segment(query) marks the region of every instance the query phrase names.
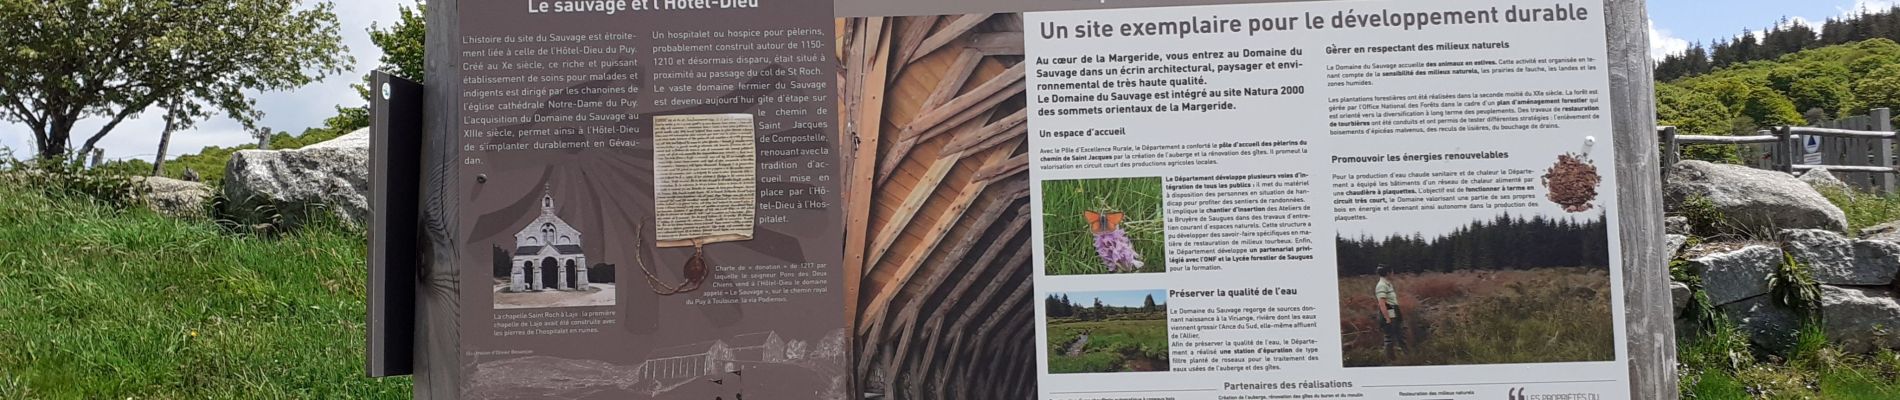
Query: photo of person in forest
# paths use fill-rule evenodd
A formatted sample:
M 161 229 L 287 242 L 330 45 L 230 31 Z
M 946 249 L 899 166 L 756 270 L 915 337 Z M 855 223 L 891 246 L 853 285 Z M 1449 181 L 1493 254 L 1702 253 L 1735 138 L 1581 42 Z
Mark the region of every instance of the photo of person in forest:
M 1382 233 L 1341 233 L 1336 237 L 1344 366 L 1354 367 L 1610 361 L 1615 358 L 1614 315 L 1611 305 L 1610 251 L 1606 216 L 1599 212 L 1573 216 L 1499 214 L 1429 233 L 1414 230 Z
M 1374 289 L 1374 296 L 1380 307 L 1380 323 L 1385 356 L 1388 361 L 1394 359 L 1396 349 L 1404 346 L 1402 327 L 1402 315 L 1400 311 L 1400 301 L 1396 289 L 1390 280 L 1390 270 L 1381 264 L 1377 269 L 1378 281 Z

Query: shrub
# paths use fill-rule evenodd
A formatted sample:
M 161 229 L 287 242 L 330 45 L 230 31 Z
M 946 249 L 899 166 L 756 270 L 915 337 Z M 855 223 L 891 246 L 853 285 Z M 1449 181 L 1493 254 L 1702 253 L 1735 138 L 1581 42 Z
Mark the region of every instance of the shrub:
M 0 160 L 7 160 L 0 171 L 22 187 L 34 188 L 48 196 L 63 199 L 82 199 L 121 210 L 144 206 L 142 194 L 132 177 L 115 171 L 100 169 L 87 169 L 80 161 L 63 159 L 37 159 L 22 161 L 14 160 L 10 150 L 0 149 Z
M 1771 272 L 1767 278 L 1772 297 L 1776 303 L 1794 310 L 1804 317 L 1811 320 L 1819 317 L 1818 309 L 1820 304 L 1821 294 L 1818 284 L 1806 268 L 1792 257 L 1792 253 L 1784 251 L 1784 262 Z

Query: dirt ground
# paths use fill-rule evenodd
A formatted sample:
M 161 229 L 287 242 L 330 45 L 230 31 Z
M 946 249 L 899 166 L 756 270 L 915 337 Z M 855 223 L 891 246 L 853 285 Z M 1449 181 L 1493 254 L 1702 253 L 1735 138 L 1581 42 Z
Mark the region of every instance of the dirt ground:
M 615 285 L 610 283 L 592 283 L 587 291 L 558 291 L 552 290 L 540 292 L 508 293 L 503 291 L 508 287 L 505 283 L 494 286 L 494 308 L 501 309 L 603 306 L 615 304 Z

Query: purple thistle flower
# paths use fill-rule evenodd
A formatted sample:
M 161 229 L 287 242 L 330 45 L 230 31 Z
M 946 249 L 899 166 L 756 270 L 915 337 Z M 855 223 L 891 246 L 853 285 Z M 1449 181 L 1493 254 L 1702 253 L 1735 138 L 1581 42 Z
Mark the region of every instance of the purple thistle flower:
M 1139 270 L 1144 264 L 1140 259 L 1125 231 L 1119 227 L 1111 231 L 1094 233 L 1094 245 L 1108 272 L 1134 272 Z

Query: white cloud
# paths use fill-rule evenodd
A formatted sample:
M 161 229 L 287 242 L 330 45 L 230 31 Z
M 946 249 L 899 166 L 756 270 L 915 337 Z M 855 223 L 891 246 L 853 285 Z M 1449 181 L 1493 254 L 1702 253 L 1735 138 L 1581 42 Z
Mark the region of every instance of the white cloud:
M 299 134 L 306 128 L 320 125 L 324 119 L 334 115 L 334 105 L 358 106 L 364 103 L 350 85 L 359 82 L 361 77 L 377 67 L 380 50 L 368 39 L 367 30 L 374 22 L 386 27 L 398 18 L 398 7 L 413 4 L 409 1 L 363 0 L 333 0 L 343 42 L 357 63 L 350 70 L 304 87 L 290 91 L 254 94 L 258 107 L 266 114 L 260 123 L 275 130 Z M 156 152 L 162 125 L 155 117 L 126 120 L 100 141 L 99 147 L 105 149 L 108 159 L 136 158 L 150 160 Z M 219 117 L 199 123 L 194 129 L 175 133 L 168 152 L 169 158 L 197 152 L 205 146 L 229 146 L 251 142 L 251 137 L 236 121 Z M 33 147 L 32 134 L 25 125 L 0 123 L 0 145 L 13 149 L 16 157 L 29 157 Z M 83 120 L 75 129 L 73 143 L 76 147 L 106 122 L 101 118 Z
M 1900 5 L 1900 0 L 1856 0 L 1852 6 L 1841 9 L 1841 16 L 1852 16 L 1860 14 L 1865 11 L 1887 10 Z
M 1654 20 L 1649 20 L 1650 56 L 1652 60 L 1659 60 L 1668 55 L 1681 53 L 1687 49 L 1690 44 L 1688 40 L 1675 36 L 1667 30 L 1657 28 Z
M 1900 5 L 1900 0 L 1855 0 L 1851 6 L 1836 7 L 1839 14 L 1816 19 L 1800 16 L 1790 16 L 1767 27 L 1756 29 L 1745 29 L 1744 33 L 1753 33 L 1758 40 L 1764 36 L 1767 31 L 1773 28 L 1784 28 L 1798 24 L 1807 26 L 1817 32 L 1822 31 L 1824 20 L 1830 18 L 1843 18 L 1856 16 L 1867 11 L 1887 10 Z M 1659 59 L 1665 55 L 1679 53 L 1688 47 L 1689 42 L 1673 35 L 1667 29 L 1658 29 L 1652 19 L 1650 23 L 1651 47 L 1651 59 Z M 1729 39 L 1739 39 L 1743 34 L 1738 32 Z

